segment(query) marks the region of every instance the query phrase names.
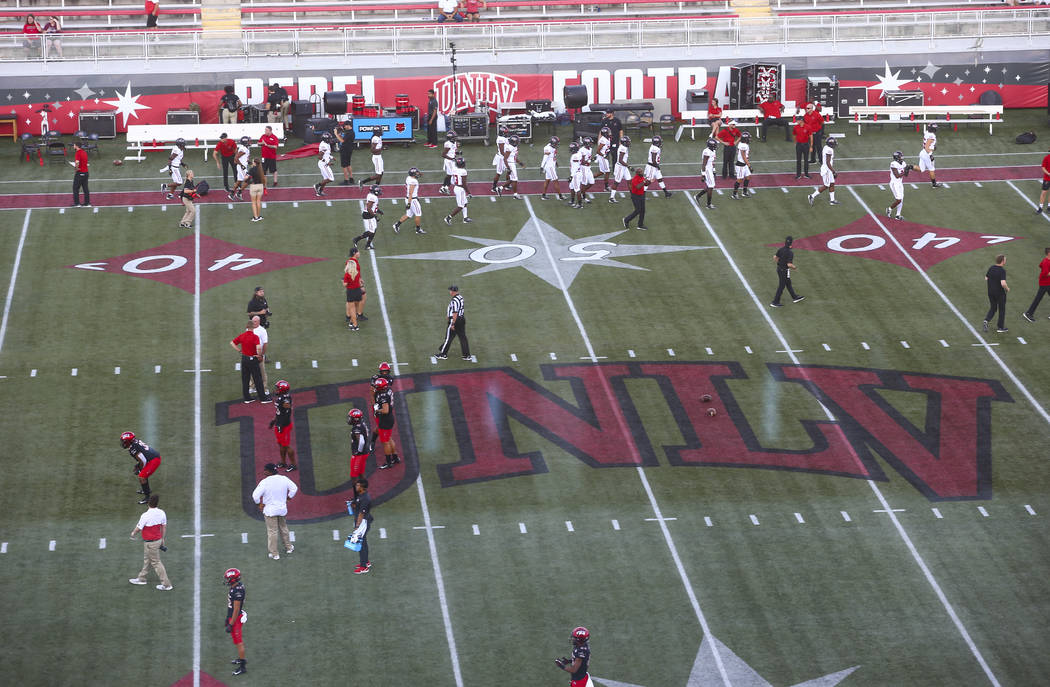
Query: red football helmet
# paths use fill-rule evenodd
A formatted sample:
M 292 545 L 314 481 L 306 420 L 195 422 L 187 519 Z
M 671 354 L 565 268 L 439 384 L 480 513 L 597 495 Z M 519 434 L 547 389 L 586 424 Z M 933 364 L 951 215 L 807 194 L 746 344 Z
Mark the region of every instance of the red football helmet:
M 235 568 L 228 568 L 224 573 L 224 580 L 225 584 L 231 586 L 237 583 L 240 579 L 241 573 L 239 569 Z
M 361 410 L 356 408 L 352 408 L 347 415 L 347 424 L 352 425 L 358 424 L 362 422 L 364 415 Z
M 578 626 L 572 630 L 571 636 L 572 640 L 575 645 L 581 645 L 589 640 L 589 632 L 586 627 Z
M 122 447 L 126 449 L 130 447 L 136 436 L 133 432 L 128 431 L 121 434 L 121 443 Z
M 386 378 L 380 377 L 375 381 L 375 387 L 377 391 L 384 391 L 389 388 L 390 382 Z
M 290 385 L 287 381 L 283 380 L 276 381 L 275 389 L 277 393 L 282 394 L 287 393 L 290 389 Z
M 381 362 L 378 369 L 380 373 L 390 373 L 392 368 L 388 362 Z

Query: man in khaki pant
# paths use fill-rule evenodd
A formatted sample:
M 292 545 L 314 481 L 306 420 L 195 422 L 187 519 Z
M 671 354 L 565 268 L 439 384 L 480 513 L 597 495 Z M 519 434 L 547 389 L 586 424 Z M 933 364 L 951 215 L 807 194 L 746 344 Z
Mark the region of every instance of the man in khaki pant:
M 164 566 L 160 559 L 160 550 L 165 550 L 164 539 L 166 528 L 166 513 L 158 507 L 159 499 L 158 494 L 152 494 L 149 499 L 147 511 L 143 513 L 131 535 L 132 540 L 140 533 L 144 542 L 144 551 L 143 566 L 137 577 L 129 579 L 130 584 L 143 585 L 147 584 L 146 578 L 151 567 L 155 570 L 160 580 L 160 584 L 155 587 L 159 590 L 166 591 L 172 590 L 172 585 L 168 577 Z
M 278 474 L 278 466 L 272 462 L 264 465 L 264 471 L 267 476 L 261 480 L 253 492 L 252 499 L 263 513 L 267 529 L 267 538 L 268 558 L 275 560 L 281 559 L 276 545 L 279 532 L 286 554 L 291 554 L 294 549 L 286 523 L 287 501 L 295 496 L 298 490 L 297 485 L 288 477 Z
M 179 224 L 180 228 L 191 228 L 196 216 L 195 201 L 199 196 L 196 189 L 197 185 L 194 179 L 194 174 L 192 170 L 188 170 L 186 175 L 183 187 L 180 193 L 181 200 L 185 208 L 185 211 Z

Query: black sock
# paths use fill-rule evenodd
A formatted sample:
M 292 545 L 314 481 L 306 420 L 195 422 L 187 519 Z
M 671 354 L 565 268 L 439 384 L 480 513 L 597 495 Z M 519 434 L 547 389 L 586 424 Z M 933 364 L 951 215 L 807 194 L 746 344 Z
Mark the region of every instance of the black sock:
M 443 186 L 447 187 L 450 185 L 451 181 L 451 175 L 446 174 L 444 178 L 443 185 Z
M 733 195 L 737 195 L 736 194 L 739 188 L 740 184 L 739 182 L 735 182 L 734 184 L 733 191 Z
M 353 240 L 354 244 L 356 245 L 359 241 L 367 235 L 363 233 L 363 234 L 356 236 Z

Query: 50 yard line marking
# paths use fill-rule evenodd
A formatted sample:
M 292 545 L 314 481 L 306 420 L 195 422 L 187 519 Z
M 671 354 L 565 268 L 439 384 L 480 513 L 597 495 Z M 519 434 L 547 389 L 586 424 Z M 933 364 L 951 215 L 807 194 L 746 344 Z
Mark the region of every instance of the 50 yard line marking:
M 643 488 L 646 493 L 653 511 L 695 614 L 705 636 L 713 636 L 692 584 L 683 564 L 651 487 L 642 466 L 638 465 L 636 470 Z M 588 352 L 588 360 L 597 365 L 598 358 L 579 316 L 549 245 L 528 197 L 524 195 L 524 203 L 536 228 L 558 280 L 559 286 L 569 307 Z M 731 687 L 731 682 L 721 657 L 715 646 L 716 642 L 710 642 L 712 655 L 725 687 Z M 617 417 L 621 432 L 635 459 L 638 460 L 637 448 L 623 418 Z M 611 403 L 615 403 L 615 398 L 605 378 L 601 377 L 604 390 Z
M 906 547 L 966 644 L 992 685 L 1000 687 L 1000 683 L 974 642 L 950 602 L 878 486 L 873 480 L 867 479 L 867 483 L 884 510 Z M 796 366 L 800 366 L 800 361 L 792 350 L 783 334 L 773 320 L 768 310 L 758 298 L 711 224 L 695 202 L 691 194 L 685 193 L 686 197 L 725 257 L 727 262 L 749 295 L 753 303 L 765 320 Z M 911 259 L 897 241 L 851 187 L 847 187 L 857 200 L 905 255 Z M 835 422 L 834 416 L 821 397 L 816 396 L 828 420 Z M 914 266 L 940 294 L 939 290 L 917 264 L 912 260 Z M 860 465 L 860 460 L 852 450 L 852 445 L 847 442 L 854 459 Z M 957 310 L 945 299 L 956 314 Z
M 423 485 L 421 471 L 418 471 L 416 482 L 435 579 L 444 626 L 449 649 L 455 683 L 457 687 L 464 687 L 450 615 L 445 587 L 434 536 L 431 518 Z M 388 312 L 386 308 L 384 294 L 374 251 L 369 251 L 371 264 L 386 332 L 391 362 L 395 370 L 398 370 L 398 360 Z

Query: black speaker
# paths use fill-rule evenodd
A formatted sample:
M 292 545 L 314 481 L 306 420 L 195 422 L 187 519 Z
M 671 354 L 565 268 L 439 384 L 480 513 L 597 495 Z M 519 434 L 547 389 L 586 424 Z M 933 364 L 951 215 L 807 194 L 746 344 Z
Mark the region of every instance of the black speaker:
M 529 112 L 548 112 L 553 110 L 552 101 L 548 99 L 534 99 L 525 101 L 525 109 Z
M 315 143 L 321 141 L 321 135 L 326 132 L 330 132 L 335 128 L 336 121 L 327 117 L 312 117 L 307 120 L 303 135 L 303 139 L 304 143 Z
M 244 108 L 245 117 L 244 120 L 245 123 L 263 123 L 267 122 L 268 111 L 265 106 L 257 105 L 251 105 Z
M 291 102 L 290 110 L 290 114 L 294 116 L 311 116 L 314 112 L 314 105 L 308 100 L 295 100 Z
M 575 109 L 585 107 L 588 103 L 588 98 L 586 86 L 582 85 L 565 85 L 563 91 L 563 97 L 566 109 Z
M 87 133 L 98 133 L 100 138 L 111 139 L 116 137 L 116 113 L 113 111 L 98 111 L 96 112 L 80 112 L 78 121 L 79 129 Z
M 686 104 L 698 106 L 698 109 L 706 109 L 709 103 L 709 95 L 707 89 L 688 89 L 686 95 Z
M 325 93 L 323 98 L 324 102 L 324 110 L 326 114 L 335 115 L 341 115 L 346 113 L 347 109 L 347 93 L 344 91 L 331 91 Z

